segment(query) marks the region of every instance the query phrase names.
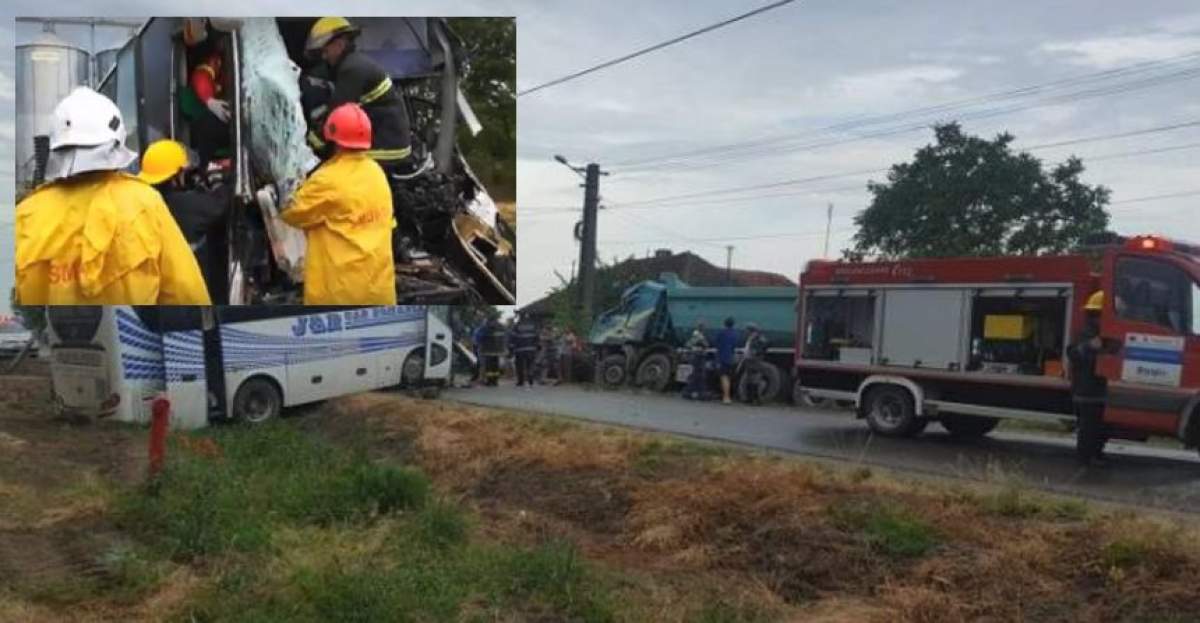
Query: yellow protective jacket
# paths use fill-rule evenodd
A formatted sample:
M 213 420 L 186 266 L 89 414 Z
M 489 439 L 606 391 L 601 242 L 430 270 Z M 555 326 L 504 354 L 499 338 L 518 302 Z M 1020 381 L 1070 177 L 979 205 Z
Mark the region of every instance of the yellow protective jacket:
M 120 172 L 106 171 L 83 174 L 48 184 L 22 200 L 16 210 L 16 277 L 19 302 L 26 305 L 88 305 L 111 304 L 169 305 L 211 305 L 210 297 L 193 253 L 157 190 L 135 177 Z
M 371 304 L 375 305 L 396 304 L 396 292 L 391 233 L 393 220 L 391 194 L 384 172 L 375 161 L 363 152 L 340 152 L 319 167 L 297 191 L 289 206 L 280 214 L 286 223 L 306 231 L 307 246 L 304 281 L 304 303 L 330 305 Z

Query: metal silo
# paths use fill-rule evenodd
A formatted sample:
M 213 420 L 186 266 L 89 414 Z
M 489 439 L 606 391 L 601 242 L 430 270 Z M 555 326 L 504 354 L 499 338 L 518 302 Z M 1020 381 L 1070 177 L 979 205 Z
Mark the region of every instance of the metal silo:
M 93 88 L 98 89 L 101 82 L 107 74 L 110 69 L 115 66 L 121 47 L 116 47 L 109 49 L 103 50 L 95 54 L 95 64 L 96 72 L 92 79 Z
M 85 50 L 69 44 L 49 32 L 40 34 L 32 43 L 16 46 L 16 177 L 18 193 L 29 189 L 34 183 L 36 162 L 35 155 L 35 137 L 48 135 L 51 129 L 53 111 L 58 102 L 78 86 L 89 85 L 89 55 Z M 42 141 L 41 149 L 46 150 L 46 143 Z

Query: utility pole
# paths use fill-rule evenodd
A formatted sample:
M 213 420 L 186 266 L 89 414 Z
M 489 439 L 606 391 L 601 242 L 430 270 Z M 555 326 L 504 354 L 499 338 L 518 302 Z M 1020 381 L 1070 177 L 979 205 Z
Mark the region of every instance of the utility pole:
M 608 172 L 602 171 L 597 163 L 590 163 L 583 168 L 572 166 L 562 155 L 556 155 L 555 159 L 584 177 L 584 200 L 582 225 L 580 233 L 579 283 L 577 305 L 585 324 L 590 324 L 592 317 L 594 298 L 596 258 L 597 224 L 597 215 L 599 207 L 599 176 L 607 176 Z
M 830 235 L 831 231 L 831 223 L 834 206 L 833 203 L 829 203 L 827 209 L 827 223 L 824 246 L 823 259 L 828 259 Z
M 734 246 L 732 245 L 726 245 L 727 256 L 726 277 L 726 285 L 731 287 L 732 283 L 732 278 L 731 274 L 732 268 L 732 257 Z

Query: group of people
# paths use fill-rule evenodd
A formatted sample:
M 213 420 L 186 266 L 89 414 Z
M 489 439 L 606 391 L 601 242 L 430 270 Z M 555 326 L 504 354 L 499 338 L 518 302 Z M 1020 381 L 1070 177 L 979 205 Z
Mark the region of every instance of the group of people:
M 698 322 L 686 344 L 691 357 L 691 374 L 683 393 L 684 398 L 699 400 L 708 399 L 708 353 L 715 345 L 716 367 L 720 379 L 721 399 L 724 404 L 732 404 L 733 379 L 740 373 L 746 378 L 747 402 L 758 404 L 760 400 L 761 365 L 766 355 L 769 342 L 755 322 L 747 323 L 744 343 L 740 338 L 733 317 L 724 319 L 723 328 L 715 335 L 715 344 L 710 344 L 705 332 L 706 327 L 703 321 Z M 742 345 L 743 356 L 740 362 L 736 358 L 738 345 Z
M 222 90 L 224 49 L 215 37 L 190 74 L 189 93 L 200 106 L 184 106 L 198 158 L 180 142 L 164 138 L 147 146 L 137 176 L 124 173 L 139 156 L 126 147 L 126 128 L 120 110 L 109 98 L 86 87 L 77 88 L 55 107 L 45 183 L 16 206 L 16 293 L 21 304 L 90 304 L 209 305 L 212 301 L 210 286 L 228 271 L 225 252 L 205 242 L 223 229 L 231 198 L 221 178 L 228 165 L 217 160 L 229 142 L 230 105 Z M 359 30 L 341 16 L 317 19 L 309 33 L 305 52 L 322 60 L 311 72 L 324 77 L 324 97 L 308 91 L 310 129 L 309 140 L 325 159 L 281 208 L 281 219 L 307 233 L 303 300 L 305 304 L 396 304 L 392 233 L 396 223 L 389 172 L 401 170 L 411 153 L 408 113 L 386 70 L 354 48 Z M 199 46 L 208 35 L 193 30 L 185 32 L 186 42 Z
M 523 315 L 507 327 L 500 323 L 498 316 L 493 316 L 476 328 L 472 335 L 473 347 L 478 363 L 475 379 L 482 381 L 484 385 L 496 385 L 501 372 L 500 368 L 506 355 L 512 361 L 517 386 L 530 389 L 536 384 L 545 384 L 551 376 L 555 376 L 554 385 L 572 381 L 575 357 L 579 350 L 579 344 L 574 332 L 569 329 L 560 330 L 547 325 L 540 328 L 535 320 L 528 315 Z

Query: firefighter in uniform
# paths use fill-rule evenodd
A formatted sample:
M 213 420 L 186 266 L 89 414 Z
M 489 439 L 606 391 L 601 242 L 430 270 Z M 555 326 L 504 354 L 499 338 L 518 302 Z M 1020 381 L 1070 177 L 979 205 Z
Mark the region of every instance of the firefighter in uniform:
M 407 161 L 411 154 L 411 142 L 409 118 L 402 97 L 385 69 L 354 47 L 359 30 L 343 17 L 322 17 L 311 27 L 305 50 L 310 56 L 320 55 L 326 67 L 314 69 L 313 75 L 328 79 L 333 86 L 327 109 L 333 110 L 346 103 L 355 103 L 361 106 L 370 119 L 373 130 L 372 146 L 366 153 L 388 172 L 395 171 Z M 326 148 L 325 142 L 315 133 L 309 133 L 309 142 L 319 153 Z M 320 106 L 313 107 L 320 113 Z
M 391 236 L 391 194 L 384 172 L 366 153 L 371 144 L 372 127 L 367 116 L 358 105 L 351 103 L 335 109 L 327 118 L 324 130 L 325 139 L 337 146 L 337 153 L 317 169 L 300 187 L 280 215 L 286 223 L 305 230 L 308 247 L 304 270 L 304 303 L 326 305 L 395 305 L 397 298 Z
M 1067 351 L 1070 367 L 1071 394 L 1075 412 L 1077 416 L 1076 433 L 1076 447 L 1078 460 L 1087 465 L 1103 465 L 1103 450 L 1108 438 L 1103 424 L 1103 417 L 1107 387 L 1105 378 L 1096 373 L 1097 356 L 1105 351 L 1099 328 L 1099 318 L 1103 307 L 1104 291 L 1097 291 L 1090 296 L 1085 305 L 1086 318 L 1085 325 Z
M 126 131 L 119 109 L 110 99 L 86 87 L 78 87 L 55 107 L 50 139 L 51 154 L 47 164 L 47 183 L 24 199 L 16 208 L 15 233 L 16 290 L 19 303 L 26 305 L 211 305 L 211 301 L 195 257 L 158 191 L 143 181 L 121 171 L 138 157 L 124 146 Z

